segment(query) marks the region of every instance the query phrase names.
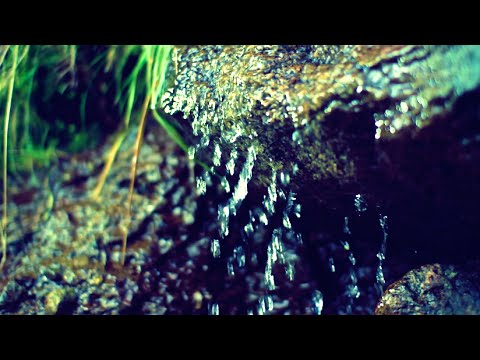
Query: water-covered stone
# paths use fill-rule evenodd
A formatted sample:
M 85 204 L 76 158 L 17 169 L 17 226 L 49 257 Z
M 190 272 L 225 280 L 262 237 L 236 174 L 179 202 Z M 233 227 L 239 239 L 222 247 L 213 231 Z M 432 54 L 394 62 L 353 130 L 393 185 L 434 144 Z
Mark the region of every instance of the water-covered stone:
M 351 207 L 351 196 L 361 193 L 357 206 L 359 217 L 365 213 L 365 203 L 373 207 L 381 200 L 389 203 L 388 215 L 404 224 L 403 229 L 418 227 L 428 219 L 429 209 L 471 209 L 480 201 L 480 182 L 471 180 L 479 178 L 480 142 L 475 140 L 480 128 L 478 105 L 480 97 L 480 50 L 479 46 L 423 45 L 318 45 L 307 46 L 267 45 L 215 46 L 178 46 L 178 67 L 172 87 L 168 89 L 163 105 L 171 120 L 181 128 L 183 134 L 192 144 L 198 141 L 192 134 L 208 134 L 208 138 L 224 140 L 218 143 L 226 162 L 219 175 L 234 174 L 236 159 L 247 158 L 252 142 L 257 141 L 259 145 L 249 191 L 264 193 L 266 187 L 270 190 L 264 201 L 267 212 L 272 213 L 276 197 L 280 196 L 273 187 L 277 180 L 272 180 L 272 171 L 279 174 L 279 183 L 290 181 L 289 187 L 299 195 L 305 207 L 307 202 L 324 203 L 347 212 Z M 218 151 L 210 142 L 201 158 L 211 163 Z M 411 205 L 416 215 L 399 209 Z M 463 217 L 473 228 L 474 217 Z M 286 174 L 290 170 L 293 177 L 289 180 Z
M 409 271 L 403 278 L 395 282 L 388 287 L 376 308 L 375 314 L 380 315 L 464 315 L 468 314 L 475 315 L 480 315 L 480 275 L 478 264 L 457 266 L 450 265 L 432 264 Z

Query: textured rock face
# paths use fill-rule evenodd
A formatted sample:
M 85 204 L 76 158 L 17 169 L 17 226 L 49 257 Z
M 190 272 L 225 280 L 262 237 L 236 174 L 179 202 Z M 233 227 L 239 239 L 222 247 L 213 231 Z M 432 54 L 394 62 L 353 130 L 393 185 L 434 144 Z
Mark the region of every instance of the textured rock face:
M 401 279 L 393 284 L 386 290 L 375 311 L 376 315 L 432 315 L 480 315 L 480 278 L 478 274 L 478 266 L 472 267 L 433 264 L 409 272 Z
M 257 161 L 254 168 L 253 183 L 258 186 L 269 185 L 272 169 L 295 172 L 292 187 L 321 201 L 346 193 L 354 193 L 362 189 L 365 193 L 390 192 L 392 181 L 404 186 L 417 185 L 418 166 L 434 166 L 444 162 L 444 154 L 430 156 L 425 151 L 426 146 L 454 147 L 463 162 L 469 162 L 468 149 L 476 140 L 463 137 L 462 129 L 478 130 L 478 112 L 470 111 L 468 119 L 458 119 L 462 109 L 454 107 L 468 92 L 477 88 L 480 83 L 480 48 L 475 46 L 413 46 L 409 45 L 339 46 L 190 46 L 176 48 L 175 83 L 163 98 L 164 111 L 175 118 L 199 156 L 208 162 L 216 145 L 221 149 L 223 163 L 227 162 L 233 149 L 237 150 L 244 159 L 252 142 L 257 146 Z M 443 126 L 446 133 L 454 131 L 454 135 L 436 134 L 435 129 Z M 226 170 L 218 167 L 214 170 L 223 175 Z M 416 164 L 423 158 L 425 163 Z

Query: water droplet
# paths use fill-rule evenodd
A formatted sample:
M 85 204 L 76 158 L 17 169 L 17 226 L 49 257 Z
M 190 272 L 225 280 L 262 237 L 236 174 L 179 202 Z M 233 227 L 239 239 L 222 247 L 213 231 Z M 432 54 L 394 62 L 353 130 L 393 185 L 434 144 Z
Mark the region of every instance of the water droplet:
M 268 226 L 268 219 L 266 215 L 263 211 L 260 210 L 258 216 L 260 222 L 266 226 L 267 224 Z
M 303 244 L 303 239 L 301 234 L 299 232 L 296 236 L 297 242 L 299 245 Z
M 197 193 L 200 195 L 204 195 L 206 192 L 207 184 L 205 180 L 201 177 L 197 177 L 196 180 Z
M 256 151 L 254 146 L 250 146 L 248 153 L 247 158 L 241 171 L 238 182 L 234 190 L 231 201 L 232 210 L 234 215 L 236 211 L 239 207 L 242 202 L 248 194 L 248 184 L 252 177 L 252 171 L 254 166 L 254 162 L 256 158 Z
M 286 214 L 284 214 L 283 221 L 282 220 L 283 226 L 287 229 L 291 229 L 291 224 L 289 218 Z
M 350 246 L 348 242 L 346 241 L 340 240 L 342 241 L 340 241 L 345 251 L 349 251 L 350 250 Z
M 315 290 L 312 295 L 312 301 L 313 305 L 312 310 L 315 315 L 321 315 L 323 308 L 323 295 L 319 290 Z
M 230 185 L 226 177 L 224 175 L 221 179 L 221 185 L 223 189 L 224 189 L 226 193 L 229 193 L 230 191 Z
M 377 282 L 380 287 L 381 290 L 383 290 L 383 286 L 385 285 L 385 280 L 383 272 L 383 269 L 381 265 L 379 265 L 376 272 L 376 278 Z
M 367 209 L 367 204 L 364 198 L 361 194 L 357 194 L 356 196 L 355 194 L 354 205 L 357 212 L 365 212 Z
M 213 303 L 208 305 L 208 311 L 209 315 L 219 315 L 219 306 L 217 303 Z
M 237 159 L 238 155 L 238 153 L 236 149 L 233 149 L 231 152 L 229 161 L 226 164 L 226 169 L 230 175 L 233 175 L 235 170 L 235 163 Z
M 301 132 L 299 130 L 295 130 L 292 134 L 292 140 L 295 144 L 300 145 L 303 143 L 303 140 Z
M 285 272 L 289 280 L 292 281 L 294 280 L 295 270 L 294 264 L 290 262 L 288 262 L 285 269 Z
M 272 311 L 274 309 L 274 305 L 272 296 L 267 294 L 267 295 L 264 296 L 264 300 L 266 311 Z
M 266 312 L 266 306 L 264 297 L 261 297 L 259 300 L 259 305 L 258 303 L 257 311 L 258 315 L 264 315 Z
M 251 222 L 248 223 L 248 224 L 244 226 L 244 230 L 248 237 L 251 237 L 254 232 L 254 230 L 253 226 Z
M 287 186 L 289 185 L 290 181 L 290 176 L 289 174 L 282 171 L 281 173 L 280 171 L 280 181 L 282 185 Z
M 296 175 L 299 170 L 299 168 L 297 164 L 295 162 L 292 166 L 292 174 L 295 175 Z
M 188 157 L 190 160 L 194 160 L 195 156 L 195 151 L 196 151 L 195 147 L 189 147 L 188 150 Z
M 270 184 L 267 189 L 267 194 L 264 198 L 263 204 L 269 215 L 273 215 L 275 211 L 275 203 L 277 200 L 276 175 L 274 171 L 272 173 L 272 179 Z
M 329 259 L 329 262 L 330 270 L 333 274 L 335 271 L 335 267 L 334 260 L 331 256 Z
M 234 267 L 233 258 L 230 257 L 227 262 L 227 270 L 228 274 L 230 277 L 234 277 L 235 276 L 235 272 Z
M 229 223 L 229 204 L 226 205 L 219 205 L 218 208 L 218 215 L 219 229 L 219 233 L 222 238 L 229 235 L 229 231 L 228 227 Z
M 387 231 L 387 216 L 383 216 L 380 214 L 379 222 L 383 233 L 383 237 L 380 249 L 377 255 L 379 262 L 376 273 L 377 286 L 379 294 L 383 294 L 383 288 L 385 284 L 385 280 L 383 272 L 383 263 L 386 257 L 386 246 L 388 234 Z
M 344 217 L 344 223 L 343 232 L 346 234 L 351 235 L 351 232 L 349 226 L 349 219 L 348 217 Z
M 302 217 L 301 216 L 301 204 L 296 204 L 294 208 L 294 215 L 298 218 Z
M 356 264 L 356 260 L 353 254 L 354 253 L 350 253 L 348 257 L 349 259 L 349 260 L 354 267 Z
M 234 256 L 237 261 L 237 264 L 239 268 L 241 268 L 245 266 L 246 259 L 245 252 L 242 246 L 239 246 L 234 249 Z
M 210 141 L 210 137 L 207 135 L 205 135 L 201 137 L 200 141 L 200 145 L 202 148 L 206 148 L 209 145 Z
M 212 161 L 213 161 L 214 166 L 220 166 L 221 157 L 222 153 L 220 147 L 221 146 L 217 143 L 215 143 L 214 148 L 213 157 Z
M 217 239 L 213 239 L 211 243 L 211 252 L 214 258 L 219 258 L 221 254 L 220 247 L 220 241 Z

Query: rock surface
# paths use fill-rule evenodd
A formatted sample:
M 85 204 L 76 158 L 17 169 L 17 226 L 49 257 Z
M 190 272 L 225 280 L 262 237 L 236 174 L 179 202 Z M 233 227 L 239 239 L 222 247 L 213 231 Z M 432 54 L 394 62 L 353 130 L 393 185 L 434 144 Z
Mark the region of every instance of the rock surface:
M 292 182 L 295 192 L 300 190 L 321 201 L 349 192 L 353 193 L 360 188 L 367 193 L 390 192 L 392 180 L 408 186 L 416 182 L 418 158 L 426 158 L 423 148 L 435 142 L 457 149 L 464 162 L 469 162 L 470 147 L 476 146 L 475 134 L 458 134 L 448 139 L 432 130 L 437 125 L 462 131 L 468 127 L 457 114 L 463 111 L 454 107 L 466 93 L 480 86 L 480 48 L 473 46 L 403 46 L 399 45 L 350 46 L 189 46 L 176 48 L 175 82 L 163 99 L 164 112 L 173 115 L 191 143 L 209 163 L 216 145 L 220 147 L 224 164 L 229 160 L 232 149 L 237 149 L 244 158 L 252 142 L 257 144 L 257 159 L 254 169 L 253 184 L 264 187 L 269 185 L 272 169 L 291 171 L 295 163 L 298 169 Z M 444 160 L 434 154 L 435 159 L 424 159 L 436 164 Z M 478 124 L 478 114 L 473 111 L 469 114 Z M 224 174 L 225 170 L 218 166 L 215 171 Z
M 403 278 L 390 285 L 379 302 L 375 311 L 376 315 L 480 315 L 480 283 L 479 266 L 460 266 L 433 264 L 409 271 Z

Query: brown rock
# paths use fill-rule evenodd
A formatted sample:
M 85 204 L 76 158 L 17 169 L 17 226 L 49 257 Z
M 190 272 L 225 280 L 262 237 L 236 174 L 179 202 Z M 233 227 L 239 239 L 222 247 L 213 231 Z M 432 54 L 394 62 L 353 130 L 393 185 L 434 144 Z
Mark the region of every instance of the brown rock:
M 389 196 L 393 186 L 421 192 L 433 182 L 443 183 L 444 178 L 429 172 L 426 177 L 419 176 L 419 167 L 430 168 L 445 163 L 445 158 L 450 156 L 447 168 L 466 167 L 469 173 L 476 162 L 468 156 L 473 152 L 462 145 L 462 139 L 468 139 L 473 128 L 478 129 L 478 112 L 470 111 L 468 116 L 455 106 L 466 93 L 479 87 L 480 81 L 480 48 L 473 46 L 358 45 L 354 46 L 190 46 L 177 48 L 175 83 L 167 92 L 163 102 L 164 110 L 180 128 L 191 145 L 197 144 L 197 156 L 211 165 L 212 151 L 218 144 L 222 154 L 222 165 L 228 161 L 233 148 L 240 152 L 240 165 L 253 143 L 258 151 L 254 168 L 253 185 L 266 187 L 272 179 L 272 169 L 291 171 L 295 163 L 300 168 L 292 180 L 292 189 L 320 201 L 339 198 L 339 194 L 355 194 L 361 188 L 367 194 Z M 214 169 L 223 176 L 226 169 L 221 165 Z M 448 156 L 445 149 L 456 150 Z M 473 147 L 474 141 L 465 140 Z
M 401 279 L 389 286 L 378 304 L 374 314 L 378 315 L 476 315 L 480 315 L 480 280 L 478 264 L 472 267 L 434 264 L 424 266 L 409 272 Z

